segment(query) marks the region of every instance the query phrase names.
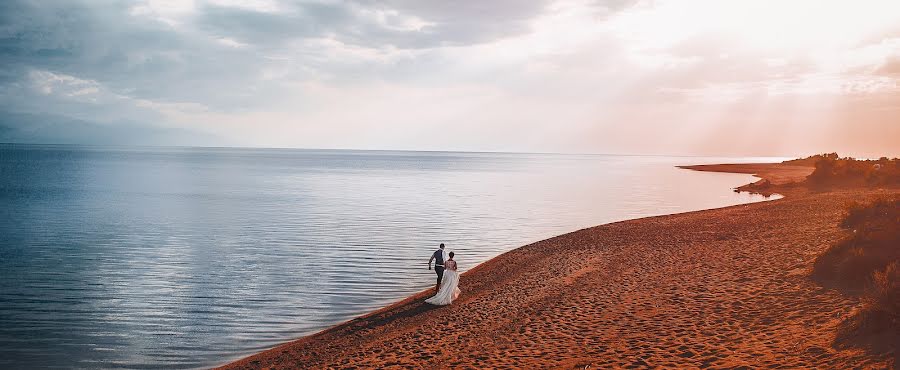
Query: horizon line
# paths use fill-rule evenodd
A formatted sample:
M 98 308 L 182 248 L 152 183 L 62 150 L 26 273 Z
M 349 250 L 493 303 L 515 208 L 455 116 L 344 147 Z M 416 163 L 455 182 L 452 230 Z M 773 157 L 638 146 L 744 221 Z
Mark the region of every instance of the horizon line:
M 803 158 L 805 155 L 733 155 L 711 154 L 659 154 L 637 153 L 606 153 L 558 152 L 485 150 L 445 150 L 437 149 L 433 150 L 423 149 L 375 149 L 353 148 L 326 148 L 304 147 L 281 147 L 247 146 L 236 145 L 232 146 L 222 145 L 181 145 L 109 144 L 50 143 L 32 143 L 10 142 L 0 142 L 0 146 L 45 146 L 115 148 L 159 148 L 182 149 L 247 149 L 280 150 L 321 151 L 357 151 L 380 152 L 409 152 L 432 153 L 459 153 L 482 154 L 529 154 L 533 155 L 606 156 L 660 157 L 679 157 L 696 158 L 709 157 L 732 158 Z

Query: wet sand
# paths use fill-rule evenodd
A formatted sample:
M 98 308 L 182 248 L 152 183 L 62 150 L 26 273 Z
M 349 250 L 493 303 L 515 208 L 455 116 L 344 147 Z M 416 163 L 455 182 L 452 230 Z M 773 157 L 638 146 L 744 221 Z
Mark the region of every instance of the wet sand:
M 450 306 L 434 307 L 422 302 L 434 292 L 423 292 L 391 306 L 324 331 L 226 365 L 224 368 L 367 368 L 404 367 L 415 368 L 550 367 L 571 368 L 650 367 L 727 368 L 744 366 L 779 368 L 892 368 L 892 357 L 833 346 L 837 326 L 860 306 L 859 300 L 819 286 L 808 277 L 815 257 L 847 233 L 837 226 L 848 202 L 898 190 L 851 190 L 815 193 L 796 186 L 783 190 L 784 199 L 711 210 L 631 220 L 584 229 L 515 249 L 474 268 L 461 276 L 462 296 Z M 752 173 L 780 184 L 800 180 L 812 170 L 806 166 L 752 165 L 706 166 L 692 169 Z

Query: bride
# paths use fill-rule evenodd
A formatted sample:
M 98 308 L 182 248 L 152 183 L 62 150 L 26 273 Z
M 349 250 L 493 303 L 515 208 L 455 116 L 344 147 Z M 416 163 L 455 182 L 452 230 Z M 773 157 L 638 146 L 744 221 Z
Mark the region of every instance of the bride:
M 457 263 L 453 260 L 454 256 L 454 252 L 449 252 L 449 259 L 444 264 L 445 269 L 443 273 L 442 282 L 438 292 L 432 297 L 424 302 L 435 305 L 448 305 L 459 296 L 461 291 L 458 287 L 459 279 L 459 275 L 457 271 Z

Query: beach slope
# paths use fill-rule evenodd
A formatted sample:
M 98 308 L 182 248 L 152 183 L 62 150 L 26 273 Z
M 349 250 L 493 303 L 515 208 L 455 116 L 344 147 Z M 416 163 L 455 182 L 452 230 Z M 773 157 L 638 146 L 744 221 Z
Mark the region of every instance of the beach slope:
M 842 349 L 833 345 L 837 326 L 860 305 L 859 300 L 819 286 L 809 278 L 814 258 L 848 233 L 837 226 L 849 201 L 869 199 L 887 190 L 860 190 L 813 193 L 794 186 L 779 200 L 704 211 L 638 219 L 588 228 L 515 249 L 482 264 L 464 274 L 461 279 L 462 296 L 449 307 L 433 307 L 422 302 L 431 292 L 424 292 L 379 311 L 230 364 L 223 368 L 306 368 L 351 367 L 374 368 L 400 366 L 433 368 L 452 367 L 558 367 L 567 368 L 652 367 L 693 367 L 778 366 L 790 368 L 891 368 L 893 359 L 855 349 Z M 809 174 L 810 168 L 780 168 L 776 165 L 731 165 L 710 170 L 750 173 L 782 183 L 797 181 Z

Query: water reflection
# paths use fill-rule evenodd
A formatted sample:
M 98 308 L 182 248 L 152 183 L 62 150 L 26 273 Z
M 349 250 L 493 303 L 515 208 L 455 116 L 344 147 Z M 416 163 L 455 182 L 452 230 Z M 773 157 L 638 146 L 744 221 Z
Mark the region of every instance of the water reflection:
M 462 270 L 521 245 L 580 228 L 625 219 L 759 201 L 762 196 L 732 193 L 731 188 L 754 180 L 749 176 L 678 170 L 674 165 L 731 162 L 739 159 L 506 154 L 221 149 L 57 147 L 0 145 L 0 288 L 0 367 L 203 367 L 217 364 L 328 326 L 405 297 L 432 284 L 432 273 L 424 267 L 430 251 L 440 241 L 458 254 Z

